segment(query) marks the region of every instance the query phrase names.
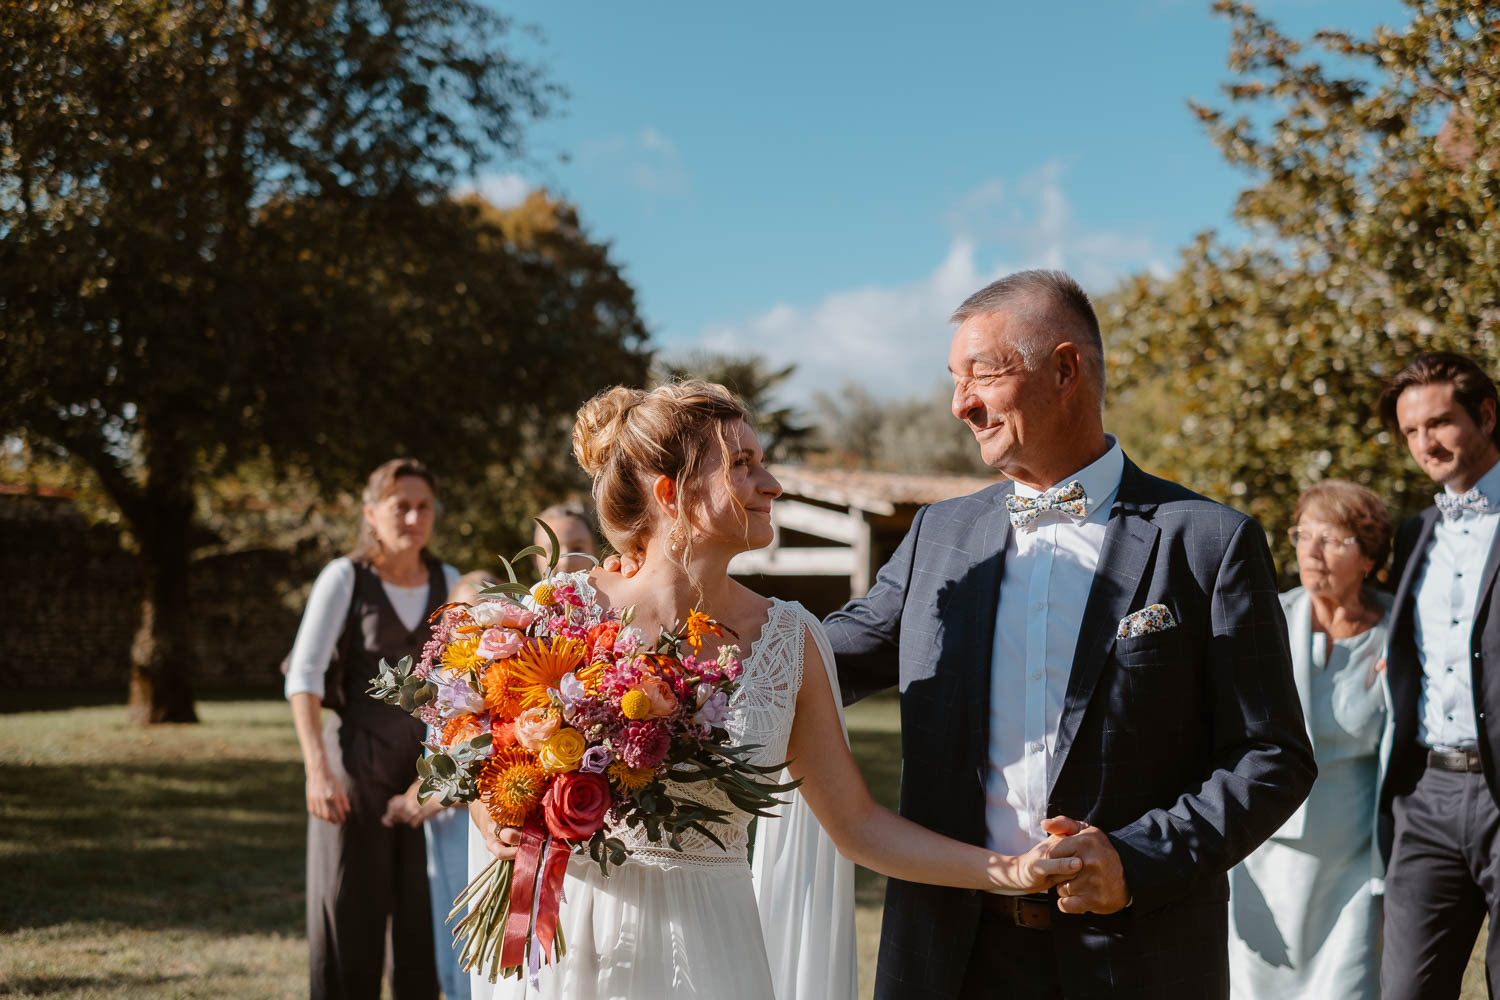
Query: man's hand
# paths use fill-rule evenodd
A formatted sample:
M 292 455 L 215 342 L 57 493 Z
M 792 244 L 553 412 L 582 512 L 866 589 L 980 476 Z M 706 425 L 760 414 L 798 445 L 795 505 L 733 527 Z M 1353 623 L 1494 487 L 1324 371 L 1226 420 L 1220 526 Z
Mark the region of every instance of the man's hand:
M 626 578 L 632 577 L 640 569 L 640 565 L 634 557 L 628 555 L 612 554 L 605 557 L 599 567 L 607 573 L 616 573 Z
M 1006 895 L 1018 895 L 1043 892 L 1078 875 L 1082 865 L 1081 859 L 1073 856 L 1059 857 L 1056 849 L 1063 841 L 1054 835 L 1024 853 L 1012 859 L 1008 879 L 996 879 L 998 886 L 996 891 Z
M 310 767 L 307 774 L 306 787 L 306 800 L 308 812 L 313 816 L 331 823 L 343 824 L 350 810 L 349 801 L 343 785 L 333 773 L 331 768 L 325 762 L 319 766 Z
M 380 822 L 387 827 L 392 827 L 399 824 L 414 825 L 415 814 L 405 792 L 390 797 Z
M 476 800 L 469 803 L 469 812 L 476 827 L 480 832 L 488 849 L 496 858 L 513 859 L 518 852 L 521 831 L 513 827 L 500 827 L 489 813 L 483 802 Z
M 1101 829 L 1063 816 L 1042 820 L 1041 827 L 1045 832 L 1063 839 L 1050 849 L 1052 858 L 1077 857 L 1084 863 L 1080 873 L 1057 886 L 1059 896 L 1058 907 L 1061 912 L 1073 914 L 1089 913 L 1110 914 L 1123 909 L 1131 900 L 1120 859 L 1112 843 Z

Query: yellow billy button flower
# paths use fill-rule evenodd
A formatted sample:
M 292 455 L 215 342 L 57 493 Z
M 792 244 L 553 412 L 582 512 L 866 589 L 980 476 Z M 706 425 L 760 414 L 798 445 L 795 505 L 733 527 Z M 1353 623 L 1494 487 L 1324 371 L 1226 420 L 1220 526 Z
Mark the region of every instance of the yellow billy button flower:
M 642 690 L 632 688 L 621 698 L 620 707 L 623 714 L 632 721 L 646 718 L 651 713 L 651 700 Z
M 608 772 L 616 781 L 621 790 L 627 793 L 634 792 L 650 784 L 655 776 L 655 769 L 651 768 L 631 769 L 621 761 L 617 760 L 609 766 Z
M 551 604 L 553 599 L 553 586 L 549 583 L 544 581 L 535 585 L 530 592 L 533 599 L 539 607 L 545 607 Z
M 578 768 L 586 748 L 586 742 L 583 736 L 578 730 L 564 726 L 545 741 L 537 754 L 537 761 L 548 772 L 554 774 L 573 771 Z

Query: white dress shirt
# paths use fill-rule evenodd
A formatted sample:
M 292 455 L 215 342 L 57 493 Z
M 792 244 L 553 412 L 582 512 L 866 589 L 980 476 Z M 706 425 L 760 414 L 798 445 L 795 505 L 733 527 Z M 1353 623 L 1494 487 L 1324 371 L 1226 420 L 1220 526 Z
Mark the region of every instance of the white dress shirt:
M 1418 707 L 1419 741 L 1429 746 L 1472 749 L 1478 744 L 1472 687 L 1471 640 L 1482 575 L 1500 524 L 1500 464 L 1496 464 L 1475 485 L 1489 501 L 1491 509 L 1483 513 L 1465 511 L 1451 519 L 1440 515 L 1435 525 L 1433 539 L 1415 585 L 1414 637 L 1424 676 Z
M 1046 817 L 1048 757 L 1054 750 L 1080 625 L 1105 536 L 1108 516 L 1121 480 L 1124 458 L 1117 441 L 1108 435 L 1109 450 L 1091 465 L 1063 479 L 1047 493 L 1054 493 L 1076 480 L 1082 484 L 1088 498 L 1084 517 L 1078 520 L 1057 510 L 1042 513 L 1030 526 L 1008 532 L 992 653 L 986 816 L 988 848 L 1002 853 L 1019 855 L 1047 837 L 1038 824 Z M 1016 483 L 1016 496 L 1036 497 L 1037 491 Z
M 325 674 L 347 619 L 356 581 L 355 565 L 348 557 L 339 557 L 327 564 L 315 580 L 291 651 L 284 686 L 284 695 L 289 699 L 296 693 L 311 693 L 323 699 Z M 415 587 L 404 587 L 382 580 L 382 587 L 397 617 L 408 630 L 414 631 L 423 620 L 430 586 L 427 581 Z M 454 567 L 444 564 L 445 584 L 450 592 L 461 576 Z

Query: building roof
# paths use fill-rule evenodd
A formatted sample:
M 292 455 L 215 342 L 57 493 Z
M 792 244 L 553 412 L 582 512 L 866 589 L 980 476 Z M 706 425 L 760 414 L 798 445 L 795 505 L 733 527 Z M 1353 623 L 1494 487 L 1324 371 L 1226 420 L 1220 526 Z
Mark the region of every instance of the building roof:
M 917 506 L 976 492 L 1000 481 L 1003 477 L 982 477 L 943 475 L 917 475 L 859 470 L 825 469 L 778 463 L 770 466 L 770 470 L 780 482 L 785 493 L 887 515 L 894 514 L 898 506 Z

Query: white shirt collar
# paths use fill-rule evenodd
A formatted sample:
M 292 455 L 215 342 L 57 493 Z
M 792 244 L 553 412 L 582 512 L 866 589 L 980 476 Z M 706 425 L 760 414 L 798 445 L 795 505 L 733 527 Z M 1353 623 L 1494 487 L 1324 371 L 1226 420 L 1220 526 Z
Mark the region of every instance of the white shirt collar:
M 1018 482 L 1013 483 L 1016 495 L 1029 498 L 1056 491 L 1076 480 L 1082 485 L 1088 498 L 1085 518 L 1091 515 L 1117 492 L 1123 473 L 1124 457 L 1116 436 L 1105 434 L 1108 449 L 1101 457 L 1074 474 L 1063 476 L 1056 485 L 1045 491 L 1039 491 Z
M 1485 497 L 1490 501 L 1491 513 L 1500 510 L 1500 461 L 1497 461 L 1477 482 L 1474 487 Z M 1447 494 L 1455 496 L 1461 495 L 1461 491 L 1457 491 L 1445 485 L 1444 490 Z

